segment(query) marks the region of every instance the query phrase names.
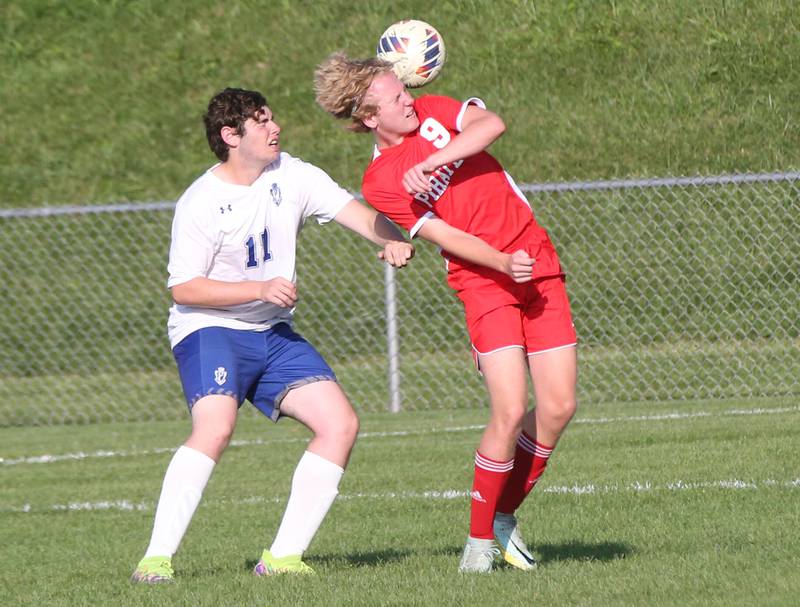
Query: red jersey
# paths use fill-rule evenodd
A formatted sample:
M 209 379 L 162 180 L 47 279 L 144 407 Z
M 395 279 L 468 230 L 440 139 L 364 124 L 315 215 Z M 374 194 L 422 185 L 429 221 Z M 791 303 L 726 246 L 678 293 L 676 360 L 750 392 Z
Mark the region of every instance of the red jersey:
M 440 167 L 431 176 L 432 192 L 411 195 L 403 189 L 402 179 L 405 172 L 444 146 L 460 132 L 463 113 L 471 102 L 484 108 L 482 100 L 473 98 L 463 103 L 448 97 L 427 95 L 416 99 L 414 106 L 421 126 L 405 137 L 400 144 L 379 150 L 363 176 L 362 193 L 369 204 L 407 230 L 412 237 L 428 217 L 438 217 L 451 226 L 480 238 L 498 250 L 508 253 L 523 249 L 536 260 L 533 267 L 533 278 L 561 275 L 562 271 L 556 253 L 545 231 L 536 223 L 530 206 L 522 193 L 497 160 L 485 151 Z M 448 261 L 448 283 L 458 292 L 477 289 L 488 294 L 500 290 L 517 300 L 520 288 L 508 275 L 458 259 L 446 251 L 441 252 Z M 501 294 L 500 299 L 509 300 Z

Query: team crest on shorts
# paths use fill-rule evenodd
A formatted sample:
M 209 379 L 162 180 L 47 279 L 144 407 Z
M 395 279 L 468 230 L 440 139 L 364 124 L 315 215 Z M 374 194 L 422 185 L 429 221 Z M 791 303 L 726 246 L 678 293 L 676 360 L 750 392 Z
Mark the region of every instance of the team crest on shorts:
M 215 370 L 214 377 L 215 381 L 218 385 L 222 385 L 226 382 L 227 378 L 227 370 L 223 367 L 219 367 Z
M 277 183 L 273 183 L 270 189 L 270 193 L 273 201 L 276 206 L 280 205 L 282 201 L 282 196 L 281 191 Z

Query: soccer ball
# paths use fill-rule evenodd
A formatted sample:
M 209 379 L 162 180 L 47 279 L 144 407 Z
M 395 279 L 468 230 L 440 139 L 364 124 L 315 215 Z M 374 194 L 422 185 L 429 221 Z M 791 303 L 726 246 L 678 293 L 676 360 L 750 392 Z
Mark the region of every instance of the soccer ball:
M 402 20 L 391 25 L 380 37 L 377 47 L 377 57 L 393 63 L 393 71 L 404 84 L 411 88 L 420 87 L 434 80 L 439 74 L 445 62 L 446 54 L 444 42 L 438 31 L 428 23 L 418 20 Z

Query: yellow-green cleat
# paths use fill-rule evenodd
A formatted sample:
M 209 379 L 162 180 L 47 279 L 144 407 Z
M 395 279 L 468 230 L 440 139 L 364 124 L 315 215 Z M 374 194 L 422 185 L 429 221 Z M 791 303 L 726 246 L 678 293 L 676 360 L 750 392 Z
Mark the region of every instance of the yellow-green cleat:
M 171 565 L 171 558 L 162 556 L 153 556 L 144 558 L 138 564 L 131 577 L 131 582 L 143 584 L 151 584 L 174 583 L 174 572 Z
M 290 555 L 279 558 L 273 557 L 269 550 L 264 550 L 260 560 L 254 569 L 254 574 L 258 576 L 266 576 L 282 574 L 315 574 L 314 570 L 302 561 L 301 555 Z

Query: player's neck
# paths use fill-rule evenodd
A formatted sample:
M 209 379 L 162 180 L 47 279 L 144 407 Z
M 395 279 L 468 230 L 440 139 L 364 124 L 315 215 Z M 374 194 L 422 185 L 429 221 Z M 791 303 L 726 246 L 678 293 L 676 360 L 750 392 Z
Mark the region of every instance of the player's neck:
M 230 159 L 222 163 L 213 169 L 213 173 L 224 182 L 234 185 L 250 186 L 256 181 L 263 172 L 265 167 L 258 165 L 250 165 L 234 161 Z
M 389 133 L 377 130 L 373 130 L 376 145 L 379 150 L 382 149 L 395 146 L 401 144 L 405 138 L 404 134 Z

